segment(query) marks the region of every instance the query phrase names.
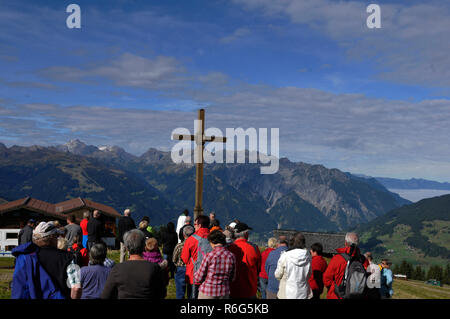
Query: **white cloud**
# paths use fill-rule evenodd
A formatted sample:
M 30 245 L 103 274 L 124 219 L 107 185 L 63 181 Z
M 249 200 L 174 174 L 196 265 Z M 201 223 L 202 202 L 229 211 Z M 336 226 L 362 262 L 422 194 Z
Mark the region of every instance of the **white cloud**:
M 249 28 L 245 27 L 240 27 L 242 28 L 237 28 L 232 34 L 221 38 L 219 41 L 224 44 L 228 44 L 244 37 L 249 35 L 251 32 Z
M 346 49 L 349 58 L 365 61 L 375 62 L 378 68 L 378 75 L 381 79 L 405 84 L 424 85 L 430 87 L 450 87 L 450 57 L 447 53 L 450 49 L 450 41 L 448 41 L 448 31 L 450 27 L 450 7 L 448 3 L 433 1 L 425 3 L 411 3 L 407 2 L 385 3 L 380 4 L 381 9 L 382 29 L 367 29 L 366 20 L 369 15 L 366 11 L 367 2 L 358 1 L 310 0 L 234 0 L 235 3 L 247 9 L 249 13 L 258 13 L 269 19 L 283 17 L 293 24 L 305 25 L 310 28 L 318 31 Z
M 86 83 L 95 82 L 95 78 L 101 77 L 111 81 L 116 85 L 121 86 L 127 86 L 154 90 L 157 89 L 171 88 L 179 86 L 187 79 L 183 77 L 184 69 L 174 57 L 158 56 L 151 59 L 144 58 L 130 53 L 125 53 L 117 58 L 95 67 L 88 67 L 84 69 L 71 67 L 64 67 L 58 66 L 46 68 L 38 71 L 39 75 L 58 81 Z
M 450 101 L 445 99 L 411 102 L 376 99 L 357 94 L 336 94 L 314 89 L 287 87 L 278 88 L 260 85 L 247 85 L 227 95 L 208 94 L 209 105 L 206 109 L 206 127 L 217 127 L 225 133 L 226 128 L 280 128 L 280 154 L 288 158 L 371 175 L 401 177 L 439 177 L 450 180 L 448 159 L 450 155 L 449 129 L 450 125 Z M 143 153 L 150 147 L 169 149 L 175 143 L 170 140 L 170 134 L 176 127 L 185 127 L 192 131 L 196 112 L 142 110 L 127 108 L 113 108 L 101 106 L 75 106 L 65 107 L 49 104 L 24 104 L 7 108 L 4 101 L 0 111 L 0 125 L 3 137 L 32 144 L 50 144 L 63 143 L 72 138 L 78 138 L 90 144 L 100 145 L 115 144 L 135 154 Z
M 216 71 L 201 73 L 186 69 L 176 58 L 167 56 L 159 56 L 151 58 L 146 58 L 130 53 L 125 53 L 113 59 L 81 68 L 60 66 L 54 66 L 38 70 L 37 75 L 54 81 L 65 82 L 73 82 L 87 85 L 104 84 L 111 84 L 119 88 L 128 87 L 157 92 L 163 96 L 169 98 L 186 99 L 206 103 L 221 96 L 228 95 L 248 84 L 240 83 L 229 78 L 226 74 Z
M 153 59 L 146 59 L 129 53 L 125 53 L 109 65 L 97 67 L 88 73 L 93 76 L 101 76 L 112 80 L 118 85 L 136 87 L 157 89 L 158 88 L 178 86 L 180 81 L 184 81 L 180 75 L 183 71 L 177 60 L 171 57 L 159 56 Z

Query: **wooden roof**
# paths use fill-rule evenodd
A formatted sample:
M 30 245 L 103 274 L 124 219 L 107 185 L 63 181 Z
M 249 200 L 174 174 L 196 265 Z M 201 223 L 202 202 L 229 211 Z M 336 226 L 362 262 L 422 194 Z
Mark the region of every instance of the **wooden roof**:
M 322 244 L 323 248 L 323 252 L 327 254 L 335 254 L 337 248 L 344 247 L 345 243 L 345 233 L 331 233 L 309 232 L 293 230 L 274 230 L 273 232 L 275 237 L 282 235 L 289 237 L 297 232 L 301 232 L 305 237 L 305 244 L 308 249 L 311 245 L 318 242 Z
M 25 203 L 21 208 L 27 208 L 34 211 L 43 213 L 44 214 L 53 216 L 57 218 L 60 218 L 65 219 L 66 217 L 61 213 L 63 212 L 56 212 L 54 208 L 54 205 L 34 198 L 28 197 L 28 199 Z M 1 212 L 1 206 L 0 208 L 0 214 Z
M 19 209 L 24 208 L 41 213 L 46 215 L 50 215 L 63 220 L 67 217 L 67 214 L 75 210 L 84 209 L 82 208 L 93 210 L 97 209 L 106 215 L 113 217 L 120 217 L 121 215 L 113 208 L 109 206 L 91 201 L 86 199 L 78 198 L 73 199 L 54 204 L 53 204 L 30 197 L 20 199 L 5 203 L 0 205 L 0 214 Z
M 27 204 L 25 203 L 29 200 L 29 196 L 25 198 L 20 199 L 13 201 L 4 203 L 0 205 L 1 212 L 2 211 L 8 211 L 12 209 L 16 209 L 18 207 Z
M 84 206 L 84 203 L 82 199 L 80 198 L 76 198 L 74 199 L 73 199 L 55 204 L 55 211 L 58 212 L 66 212 L 72 211 L 78 209 L 83 206 Z
M 123 216 L 121 215 L 113 208 L 109 206 L 86 199 L 83 199 L 84 203 L 85 203 L 86 207 L 99 210 L 101 212 L 111 216 L 112 217 L 119 217 Z

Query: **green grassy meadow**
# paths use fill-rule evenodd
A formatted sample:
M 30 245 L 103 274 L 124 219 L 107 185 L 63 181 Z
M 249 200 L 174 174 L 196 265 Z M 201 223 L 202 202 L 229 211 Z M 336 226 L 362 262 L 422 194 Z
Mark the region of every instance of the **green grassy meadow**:
M 394 292 L 393 299 L 450 299 L 450 286 L 446 286 L 440 287 L 426 284 L 422 281 L 410 280 L 406 281 L 402 280 L 394 280 L 393 288 Z

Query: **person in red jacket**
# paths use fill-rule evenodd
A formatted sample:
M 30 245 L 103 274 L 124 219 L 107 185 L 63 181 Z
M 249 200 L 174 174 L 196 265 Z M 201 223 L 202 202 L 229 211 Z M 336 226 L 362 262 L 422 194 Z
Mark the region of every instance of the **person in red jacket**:
M 253 229 L 242 223 L 238 223 L 235 227 L 235 232 L 236 240 L 227 248 L 235 255 L 236 261 L 236 276 L 230 287 L 230 298 L 256 298 L 258 282 L 258 274 L 261 268 L 261 254 L 258 247 L 248 242 L 249 230 Z
M 82 240 L 82 244 L 84 248 L 87 248 L 88 235 L 87 226 L 90 216 L 90 212 L 89 211 L 85 211 L 83 214 L 83 219 L 80 223 L 80 226 L 82 230 L 82 234 L 83 236 Z
M 359 243 L 359 236 L 355 233 L 347 233 L 345 237 L 345 247 L 336 249 L 337 253 L 331 260 L 323 276 L 323 281 L 328 290 L 327 299 L 340 299 L 335 292 L 335 286 L 339 286 L 341 284 L 345 271 L 346 265 L 346 261 L 343 256 L 339 255 L 343 253 L 350 254 L 351 246 L 354 245 L 355 247 L 352 254 L 352 258 L 359 258 L 361 262 L 365 265 L 368 263 L 364 256 L 360 252 L 358 247 Z
M 327 268 L 327 264 L 326 260 L 322 257 L 323 249 L 323 245 L 319 243 L 315 243 L 311 246 L 310 250 L 312 258 L 311 266 L 312 274 L 309 280 L 309 284 L 313 292 L 313 299 L 320 299 L 320 295 L 322 294 L 324 286 L 323 279 L 323 275 Z
M 268 239 L 268 246 L 261 254 L 261 268 L 259 274 L 259 284 L 258 288 L 261 294 L 261 299 L 266 299 L 266 289 L 268 282 L 268 276 L 265 269 L 265 263 L 271 251 L 273 251 L 277 246 L 277 239 L 273 237 Z
M 194 263 L 197 259 L 198 241 L 194 235 L 197 235 L 202 238 L 206 239 L 210 232 L 209 227 L 210 221 L 208 216 L 200 215 L 194 222 L 195 233 L 186 240 L 183 249 L 181 253 L 181 257 L 182 261 L 186 264 L 186 279 L 192 286 L 192 293 L 189 299 L 197 299 L 198 294 L 199 284 L 194 286 Z

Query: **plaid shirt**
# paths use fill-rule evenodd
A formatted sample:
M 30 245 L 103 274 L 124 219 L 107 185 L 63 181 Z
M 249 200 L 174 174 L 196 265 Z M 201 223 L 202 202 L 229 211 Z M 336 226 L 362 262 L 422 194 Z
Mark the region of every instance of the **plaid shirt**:
M 216 246 L 213 251 L 207 254 L 203 259 L 200 267 L 194 276 L 195 282 L 202 283 L 199 288 L 199 292 L 209 296 L 226 296 L 230 294 L 230 282 L 234 280 L 236 271 L 236 261 L 234 255 L 223 246 Z

